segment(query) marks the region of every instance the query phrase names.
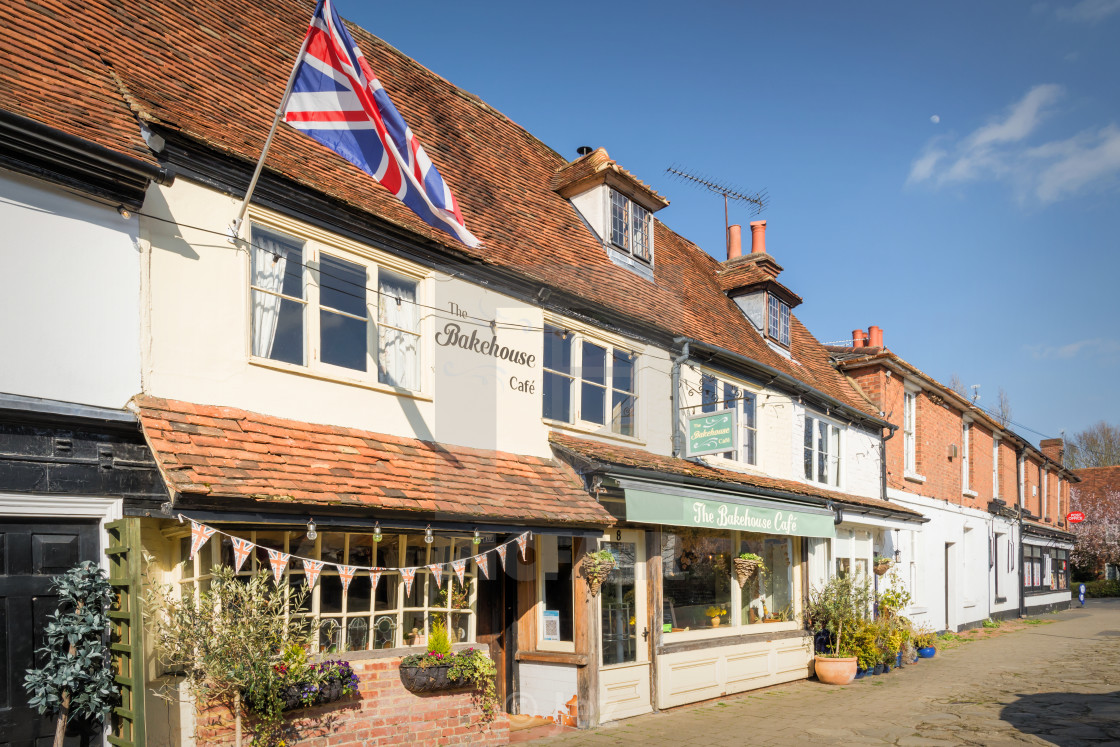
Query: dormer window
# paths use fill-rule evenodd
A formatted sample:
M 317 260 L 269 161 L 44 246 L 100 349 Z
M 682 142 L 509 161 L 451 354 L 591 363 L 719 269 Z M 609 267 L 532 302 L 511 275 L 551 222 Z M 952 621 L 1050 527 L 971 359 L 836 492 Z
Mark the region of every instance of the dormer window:
M 611 220 L 611 243 L 619 249 L 647 263 L 652 261 L 651 213 L 617 190 L 610 189 Z
M 770 339 L 788 348 L 790 344 L 790 306 L 772 293 L 769 295 L 768 324 L 768 335 Z

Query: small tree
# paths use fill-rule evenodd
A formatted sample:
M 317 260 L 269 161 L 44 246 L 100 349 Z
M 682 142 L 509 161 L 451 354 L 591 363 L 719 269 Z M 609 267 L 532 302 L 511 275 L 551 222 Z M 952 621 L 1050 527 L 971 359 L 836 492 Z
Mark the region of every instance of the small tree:
M 827 631 L 832 641 L 834 656 L 847 656 L 852 649 L 851 641 L 861 624 L 868 616 L 872 599 L 870 580 L 864 574 L 831 577 L 823 586 L 811 590 L 809 602 L 806 611 L 806 621 L 811 629 Z M 848 633 L 847 643 L 843 635 L 846 629 Z
M 998 391 L 997 403 L 994 414 L 1001 427 L 1006 428 L 1009 426 L 1013 413 L 1009 395 L 1003 387 L 1000 387 Z
M 1068 440 L 1065 459 L 1067 468 L 1076 469 L 1120 465 L 1120 428 L 1102 421 L 1072 435 Z
M 258 718 L 254 736 L 254 744 L 274 744 L 282 741 L 285 676 L 288 667 L 284 651 L 307 644 L 309 625 L 289 613 L 302 607 L 307 592 L 292 592 L 287 583 L 274 588 L 269 572 L 263 570 L 247 579 L 235 576 L 230 567 L 214 567 L 210 588 L 186 599 L 176 599 L 170 587 L 152 583 L 147 593 L 145 613 L 151 623 L 158 655 L 168 667 L 181 671 L 198 708 L 214 702 L 227 706 L 234 715 L 237 741 L 240 745 L 242 705 L 246 705 Z
M 59 606 L 49 619 L 44 631 L 45 645 L 37 651 L 48 656 L 44 667 L 28 670 L 23 684 L 30 697 L 29 704 L 43 714 L 58 714 L 54 743 L 55 747 L 62 745 L 68 723 L 76 719 L 103 724 L 120 694 L 109 665 L 109 652 L 106 642 L 109 623 L 106 610 L 113 599 L 113 590 L 97 565 L 86 560 L 53 580 L 52 586 L 59 594 Z

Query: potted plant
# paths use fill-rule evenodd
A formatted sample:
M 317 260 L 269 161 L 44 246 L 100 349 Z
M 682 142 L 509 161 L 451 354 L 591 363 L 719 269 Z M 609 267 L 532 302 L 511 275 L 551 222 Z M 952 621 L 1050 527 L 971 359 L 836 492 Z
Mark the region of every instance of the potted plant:
M 585 555 L 581 563 L 582 572 L 588 582 L 592 596 L 596 596 L 602 584 L 614 569 L 617 563 L 615 556 L 607 549 L 600 550 L 591 552 Z
M 819 681 L 828 684 L 848 684 L 854 679 L 858 665 L 858 659 L 849 640 L 865 621 L 870 604 L 870 583 L 865 577 L 846 576 L 832 578 L 821 587 L 812 591 L 807 609 L 806 621 L 810 628 L 827 631 L 831 645 L 831 653 L 827 649 L 815 656 L 815 668 Z
M 721 617 L 726 613 L 720 606 L 709 606 L 705 611 L 705 615 L 710 618 L 710 623 L 712 627 L 718 627 L 721 622 Z
M 889 583 L 877 596 L 879 614 L 885 618 L 891 618 L 907 607 L 911 601 L 911 596 L 906 589 L 896 569 L 891 572 Z
M 865 621 L 856 631 L 851 641 L 852 651 L 857 658 L 857 670 L 856 679 L 862 678 L 873 671 L 878 659 L 878 650 L 876 640 L 876 623 Z
M 753 553 L 745 552 L 733 559 L 733 567 L 741 589 L 760 572 L 765 572 L 765 566 L 762 557 Z
M 892 559 L 888 557 L 876 555 L 874 558 L 873 569 L 877 576 L 883 576 L 889 569 L 892 563 Z
M 914 644 L 919 658 L 932 658 L 936 655 L 935 640 L 935 632 L 927 625 L 923 625 L 915 634 L 913 637 Z
M 458 684 L 450 677 L 452 650 L 452 642 L 441 617 L 434 617 L 431 623 L 426 653 L 405 656 L 400 666 L 400 678 L 406 689 L 412 692 L 427 692 L 448 689 Z

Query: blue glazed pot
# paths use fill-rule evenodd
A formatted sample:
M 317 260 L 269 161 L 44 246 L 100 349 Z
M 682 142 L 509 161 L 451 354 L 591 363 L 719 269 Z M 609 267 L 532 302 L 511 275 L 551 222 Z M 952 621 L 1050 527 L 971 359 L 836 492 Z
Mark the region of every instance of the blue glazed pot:
M 861 679 L 869 674 L 867 669 L 861 669 L 857 668 L 857 673 L 856 671 L 855 679 Z
M 873 675 L 879 675 L 883 674 L 883 664 L 878 662 L 872 671 L 871 669 Z
M 896 667 L 902 667 L 903 665 L 901 654 L 902 653 L 899 653 L 896 658 Z
M 936 653 L 936 648 L 931 646 L 932 647 L 926 647 L 918 648 L 917 650 L 920 658 L 933 658 Z
M 883 666 L 883 674 L 886 674 L 890 672 L 892 668 L 890 664 L 884 663 Z

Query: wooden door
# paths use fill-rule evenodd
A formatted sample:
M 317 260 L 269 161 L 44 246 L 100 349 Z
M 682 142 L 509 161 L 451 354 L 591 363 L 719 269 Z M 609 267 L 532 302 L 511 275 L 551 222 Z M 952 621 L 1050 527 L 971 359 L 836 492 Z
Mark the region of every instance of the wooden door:
M 598 595 L 600 612 L 600 720 L 604 722 L 651 712 L 650 668 L 647 642 L 650 635 L 646 595 L 646 573 L 644 531 L 613 529 L 600 542 L 600 549 L 608 549 L 616 559 L 615 569 L 603 584 Z
M 513 662 L 512 655 L 513 637 L 517 633 L 510 625 L 509 604 L 507 597 L 508 576 L 504 573 L 498 573 L 497 578 L 487 579 L 480 573 L 478 579 L 478 595 L 476 633 L 476 640 L 480 647 L 485 647 L 495 664 L 497 672 L 497 695 L 505 710 L 510 713 L 510 699 Z
M 44 644 L 42 634 L 47 619 L 56 609 L 59 600 L 51 588 L 51 578 L 66 571 L 82 560 L 97 560 L 98 540 L 98 525 L 95 521 L 29 519 L 5 519 L 0 525 L 0 747 L 52 744 L 55 727 L 55 719 L 41 716 L 37 710 L 28 706 L 28 697 L 23 687 L 24 671 L 41 665 L 45 657 L 35 652 Z M 71 745 L 101 744 L 100 732 L 72 724 L 65 743 Z

